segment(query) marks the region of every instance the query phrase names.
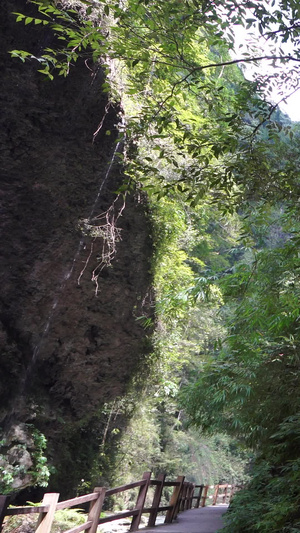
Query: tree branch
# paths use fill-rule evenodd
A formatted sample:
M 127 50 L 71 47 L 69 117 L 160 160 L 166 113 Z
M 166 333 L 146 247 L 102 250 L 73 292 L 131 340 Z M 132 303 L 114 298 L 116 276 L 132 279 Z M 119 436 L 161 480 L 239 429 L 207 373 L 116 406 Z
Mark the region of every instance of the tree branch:
M 289 94 L 280 99 L 278 102 L 272 105 L 268 114 L 267 117 L 259 122 L 254 129 L 251 134 L 251 138 L 253 138 L 261 126 L 267 122 L 271 117 L 273 113 L 278 107 L 280 104 L 281 103 L 290 97 L 294 94 L 299 90 L 300 90 L 300 87 L 298 87 L 295 89 Z

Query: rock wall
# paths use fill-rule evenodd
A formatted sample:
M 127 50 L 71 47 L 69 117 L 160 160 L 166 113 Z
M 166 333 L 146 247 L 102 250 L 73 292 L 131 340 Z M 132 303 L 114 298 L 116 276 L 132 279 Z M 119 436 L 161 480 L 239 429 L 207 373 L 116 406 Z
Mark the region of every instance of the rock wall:
M 126 206 L 119 220 L 121 239 L 117 244 L 117 252 L 111 267 L 103 269 L 99 277 L 99 289 L 97 297 L 90 276 L 99 263 L 104 239 L 82 230 L 82 220 L 105 212 L 115 200 L 115 191 L 123 180 L 122 169 L 115 159 L 110 166 L 116 148 L 117 124 L 120 118 L 117 106 L 110 106 L 101 131 L 93 144 L 93 135 L 105 113 L 107 97 L 101 93 L 102 75 L 100 68 L 91 72 L 83 62 L 72 69 L 69 77 L 46 81 L 36 71 L 36 65 L 9 58 L 8 49 L 26 49 L 37 55 L 46 43 L 50 47 L 53 37 L 44 28 L 16 24 L 12 11 L 23 12 L 33 8 L 20 0 L 3 0 L 1 7 L 0 77 L 2 107 L 1 128 L 1 179 L 0 190 L 1 212 L 1 293 L 0 330 L 1 354 L 0 423 L 5 434 L 20 425 L 32 424 L 44 433 L 48 440 L 48 457 L 57 469 L 56 480 L 50 486 L 69 494 L 78 480 L 91 466 L 86 458 L 92 456 L 95 447 L 91 441 L 102 430 L 99 415 L 102 405 L 124 394 L 131 380 L 144 360 L 147 350 L 145 332 L 135 317 L 151 312 L 149 299 L 151 243 L 146 201 L 136 194 L 126 199 Z M 122 206 L 121 198 L 116 204 L 115 214 Z M 77 278 L 86 266 L 79 285 Z

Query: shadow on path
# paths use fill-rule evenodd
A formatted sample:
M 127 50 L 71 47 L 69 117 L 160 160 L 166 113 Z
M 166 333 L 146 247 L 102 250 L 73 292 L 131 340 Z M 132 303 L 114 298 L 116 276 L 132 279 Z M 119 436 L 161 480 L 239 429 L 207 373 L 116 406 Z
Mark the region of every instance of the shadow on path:
M 177 520 L 170 524 L 158 526 L 154 528 L 144 528 L 139 531 L 143 531 L 146 533 L 215 533 L 224 527 L 222 516 L 226 511 L 228 507 L 227 505 L 218 505 L 214 506 L 210 506 L 202 508 L 189 510 L 182 513 L 178 516 Z

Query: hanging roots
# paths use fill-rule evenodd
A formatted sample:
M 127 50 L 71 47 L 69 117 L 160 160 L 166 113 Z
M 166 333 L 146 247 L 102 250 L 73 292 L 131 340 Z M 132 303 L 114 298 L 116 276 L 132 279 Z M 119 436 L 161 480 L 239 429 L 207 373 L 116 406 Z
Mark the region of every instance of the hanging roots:
M 123 202 L 120 208 L 116 209 L 116 204 L 121 195 L 118 195 L 107 211 L 91 219 L 84 219 L 80 221 L 80 228 L 84 234 L 93 237 L 88 256 L 80 273 L 78 279 L 78 286 L 88 265 L 94 251 L 94 246 L 97 239 L 102 238 L 102 249 L 98 257 L 99 262 L 96 267 L 92 272 L 91 280 L 95 283 L 95 295 L 97 296 L 99 288 L 98 278 L 103 269 L 110 266 L 117 252 L 117 247 L 116 243 L 121 240 L 121 229 L 117 227 L 118 220 L 122 215 L 125 206 L 126 194 L 123 198 Z

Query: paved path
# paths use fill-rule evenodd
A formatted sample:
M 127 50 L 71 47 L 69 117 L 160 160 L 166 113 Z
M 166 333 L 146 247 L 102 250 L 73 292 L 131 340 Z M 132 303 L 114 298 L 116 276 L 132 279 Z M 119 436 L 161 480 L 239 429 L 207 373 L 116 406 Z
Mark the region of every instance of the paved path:
M 170 524 L 154 527 L 156 528 L 146 528 L 142 530 L 146 533 L 215 533 L 224 526 L 222 518 L 223 513 L 225 513 L 227 509 L 227 505 L 217 505 L 215 506 L 209 506 L 202 508 L 189 510 L 179 514 L 177 520 Z

